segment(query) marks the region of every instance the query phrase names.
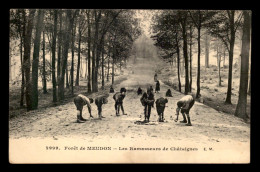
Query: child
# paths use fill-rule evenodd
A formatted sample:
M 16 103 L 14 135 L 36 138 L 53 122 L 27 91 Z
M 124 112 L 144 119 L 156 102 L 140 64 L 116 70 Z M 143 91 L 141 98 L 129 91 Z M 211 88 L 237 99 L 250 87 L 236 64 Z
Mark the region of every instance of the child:
M 124 113 L 123 103 L 123 99 L 125 98 L 126 89 L 125 88 L 121 88 L 120 91 L 120 92 L 114 94 L 113 99 L 115 100 L 115 104 L 116 116 L 119 116 L 119 112 L 120 108 L 120 106 L 123 114 L 124 115 L 128 115 Z
M 74 98 L 74 103 L 77 109 L 77 122 L 80 123 L 85 121 L 87 120 L 83 118 L 82 115 L 83 106 L 86 105 L 87 105 L 89 113 L 91 118 L 93 118 L 93 116 L 91 114 L 91 105 L 89 104 L 93 103 L 93 99 L 91 98 L 89 98 L 81 94 L 78 95 L 78 96 Z
M 183 116 L 183 121 L 179 121 L 182 123 L 186 123 L 187 126 L 192 126 L 190 119 L 189 112 L 190 110 L 193 106 L 195 102 L 195 100 L 194 96 L 190 95 L 186 95 L 177 102 L 177 106 L 176 111 L 177 118 L 175 120 L 176 123 L 178 120 L 179 111 L 181 110 L 181 112 Z M 188 123 L 187 122 L 187 121 L 186 117 L 187 116 L 188 120 Z M 185 113 L 186 115 L 185 117 Z
M 158 98 L 156 101 L 156 108 L 159 118 L 159 122 L 164 122 L 164 112 L 166 103 L 168 103 L 168 99 L 166 98 L 160 97 L 162 98 Z
M 95 100 L 95 104 L 96 104 L 98 109 L 98 113 L 99 119 L 105 118 L 106 117 L 102 116 L 102 106 L 103 104 L 107 104 L 108 101 L 106 97 L 102 96 L 98 96 Z

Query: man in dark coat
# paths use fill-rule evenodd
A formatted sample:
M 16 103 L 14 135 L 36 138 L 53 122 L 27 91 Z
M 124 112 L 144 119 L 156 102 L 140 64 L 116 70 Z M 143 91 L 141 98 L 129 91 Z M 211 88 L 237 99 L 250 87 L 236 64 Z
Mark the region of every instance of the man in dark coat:
M 110 93 L 114 93 L 114 89 L 112 84 L 110 88 Z
M 104 96 L 97 96 L 99 97 L 95 98 L 95 103 L 98 109 L 98 113 L 99 119 L 105 118 L 106 117 L 102 116 L 102 106 L 103 104 L 107 104 L 108 102 L 107 98 Z
M 126 114 L 125 114 L 123 106 L 123 100 L 125 97 L 126 90 L 125 88 L 121 88 L 120 91 L 120 92 L 115 93 L 113 97 L 114 101 L 115 99 L 115 104 L 116 116 L 119 116 L 120 107 L 121 108 L 123 115 L 128 115 Z
M 159 93 L 160 89 L 160 82 L 158 80 L 156 83 L 155 94 L 156 92 Z
M 190 110 L 193 106 L 195 102 L 195 100 L 194 96 L 190 95 L 186 95 L 177 102 L 177 106 L 176 111 L 177 118 L 175 120 L 176 123 L 178 120 L 179 111 L 181 111 L 181 112 L 183 116 L 183 121 L 179 121 L 182 123 L 186 123 L 187 126 L 192 126 L 190 119 L 189 112 Z M 186 117 L 187 116 L 188 119 L 188 123 L 187 123 L 187 121 Z M 186 114 L 186 116 L 184 115 Z
M 151 107 L 154 107 L 154 102 L 155 100 L 153 92 L 152 93 L 151 89 L 148 88 L 147 91 L 147 104 L 145 113 L 146 115 L 146 121 L 149 122 L 151 111 Z
M 93 117 L 91 113 L 91 105 L 89 104 L 93 103 L 93 99 L 91 98 L 89 98 L 81 94 L 80 94 L 74 98 L 74 103 L 77 109 L 77 122 L 80 123 L 85 121 L 87 120 L 83 118 L 82 115 L 83 106 L 86 105 L 87 105 L 87 106 L 90 116 L 90 117 L 94 118 Z
M 158 98 L 155 103 L 156 103 L 156 108 L 159 118 L 159 122 L 164 122 L 164 112 L 166 104 L 167 102 L 168 104 L 168 99 L 166 98 L 160 97 L 162 98 Z
M 173 97 L 170 89 L 168 89 L 166 93 L 166 97 Z
M 139 87 L 137 91 L 137 95 L 143 94 L 142 93 L 142 89 Z

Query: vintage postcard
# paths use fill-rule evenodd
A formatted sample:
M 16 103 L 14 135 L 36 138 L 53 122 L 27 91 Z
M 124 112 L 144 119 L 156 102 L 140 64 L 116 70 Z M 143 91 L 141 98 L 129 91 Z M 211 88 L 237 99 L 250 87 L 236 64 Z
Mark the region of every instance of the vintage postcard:
M 131 164 L 147 163 L 194 164 L 224 164 L 250 164 L 251 66 L 251 11 L 243 10 L 221 10 L 133 9 L 23 9 L 10 9 L 9 18 L 9 160 L 10 164 L 44 164 L 77 163 L 90 164 L 94 163 Z

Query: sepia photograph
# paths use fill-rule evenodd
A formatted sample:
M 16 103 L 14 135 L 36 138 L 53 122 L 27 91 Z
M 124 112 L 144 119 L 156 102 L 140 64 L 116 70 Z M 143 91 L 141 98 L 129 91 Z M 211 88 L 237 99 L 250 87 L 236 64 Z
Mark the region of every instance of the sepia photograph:
M 159 9 L 55 9 L 13 8 L 9 10 L 9 110 L 8 127 L 9 131 L 8 146 L 9 164 L 203 164 L 250 164 L 251 148 L 251 66 L 252 10 Z

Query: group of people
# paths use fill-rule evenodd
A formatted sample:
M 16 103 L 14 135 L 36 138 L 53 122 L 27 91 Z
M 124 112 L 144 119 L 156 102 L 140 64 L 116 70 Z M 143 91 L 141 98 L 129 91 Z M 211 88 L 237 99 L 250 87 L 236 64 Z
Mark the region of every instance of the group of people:
M 154 95 L 152 86 L 151 86 L 147 88 L 146 92 L 144 91 L 139 87 L 137 91 L 137 95 L 142 95 L 140 99 L 142 106 L 144 106 L 144 118 L 145 116 L 144 122 L 149 122 L 150 118 L 151 110 L 152 107 L 154 107 L 154 102 L 156 106 L 156 110 L 159 117 L 158 120 L 160 122 L 164 122 L 164 112 L 167 102 L 168 104 L 168 99 L 162 97 L 158 98 L 155 102 L 155 97 Z M 99 96 L 94 99 L 96 100 L 94 100 L 85 96 L 81 94 L 78 95 L 78 96 L 74 98 L 74 103 L 77 109 L 77 122 L 80 123 L 87 121 L 82 116 L 82 114 L 83 106 L 87 106 L 91 118 L 94 118 L 93 117 L 91 113 L 91 104 L 95 101 L 96 107 L 97 105 L 99 119 L 105 118 L 102 114 L 102 105 L 108 103 L 108 100 L 106 96 Z M 194 96 L 190 95 L 186 95 L 177 102 L 176 115 L 177 116 L 175 120 L 176 123 L 178 120 L 179 113 L 180 111 L 183 117 L 183 121 L 179 121 L 182 123 L 187 123 L 186 126 L 192 126 L 189 114 L 190 109 L 193 107 L 195 100 Z M 128 115 L 124 112 L 123 101 L 126 95 L 126 89 L 121 87 L 120 92 L 116 92 L 113 96 L 113 98 L 115 102 L 115 106 L 116 116 L 120 116 L 119 113 L 121 108 L 121 110 L 123 115 Z M 160 91 L 160 84 L 158 80 L 157 79 L 157 75 L 155 76 L 156 86 L 155 93 L 159 91 Z M 172 97 L 171 91 L 169 88 L 166 93 L 166 97 Z M 114 90 L 112 85 L 110 88 L 110 93 L 114 93 Z
M 77 109 L 77 121 L 78 123 L 82 123 L 86 121 L 87 120 L 83 118 L 82 115 L 83 106 L 87 106 L 90 116 L 90 118 L 93 118 L 91 111 L 91 105 L 94 101 L 96 105 L 98 110 L 98 115 L 99 119 L 105 118 L 106 117 L 102 116 L 102 106 L 103 104 L 107 104 L 108 102 L 107 96 L 97 96 L 95 99 L 89 98 L 81 94 L 80 94 L 74 98 L 74 103 Z M 127 115 L 124 111 L 123 104 L 123 100 L 125 97 L 126 89 L 121 87 L 120 92 L 115 93 L 113 96 L 113 98 L 115 102 L 115 106 L 116 116 L 119 116 L 119 112 L 121 108 L 123 115 Z M 110 92 L 110 93 L 114 93 L 114 90 L 112 86 L 111 85 Z

